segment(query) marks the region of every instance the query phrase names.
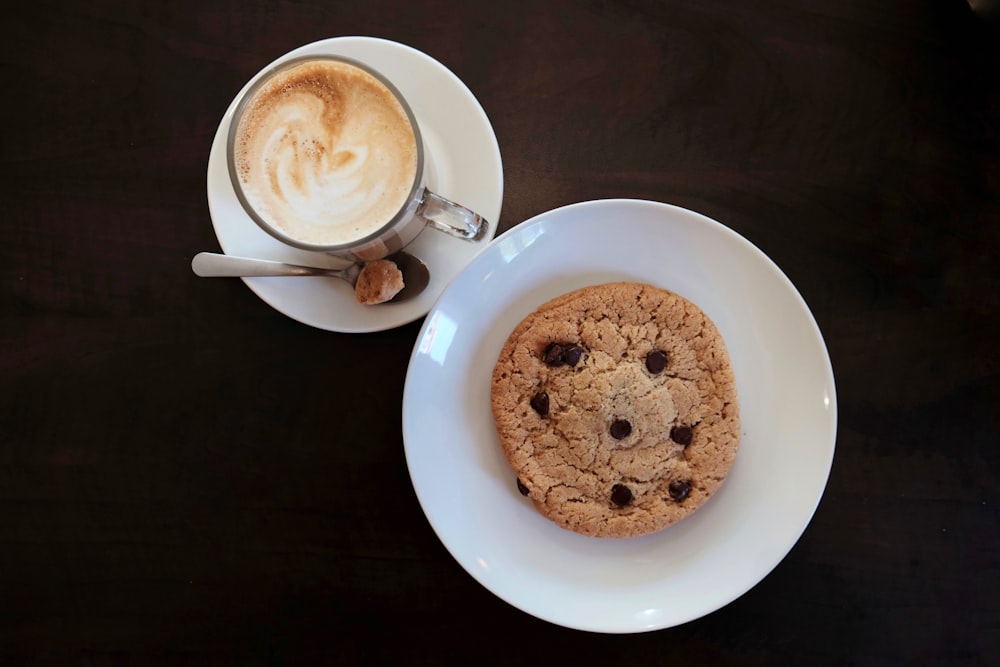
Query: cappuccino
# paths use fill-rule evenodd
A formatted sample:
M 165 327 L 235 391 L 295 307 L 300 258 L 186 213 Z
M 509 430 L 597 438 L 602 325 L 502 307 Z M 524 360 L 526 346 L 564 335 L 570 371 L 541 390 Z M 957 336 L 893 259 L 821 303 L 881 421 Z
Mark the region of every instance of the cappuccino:
M 407 110 L 390 88 L 371 72 L 346 61 L 319 57 L 296 61 L 279 69 L 253 89 L 235 118 L 230 135 L 230 164 L 236 189 L 259 223 L 298 245 L 329 247 L 351 245 L 377 234 L 412 202 L 420 184 L 421 155 L 418 134 Z

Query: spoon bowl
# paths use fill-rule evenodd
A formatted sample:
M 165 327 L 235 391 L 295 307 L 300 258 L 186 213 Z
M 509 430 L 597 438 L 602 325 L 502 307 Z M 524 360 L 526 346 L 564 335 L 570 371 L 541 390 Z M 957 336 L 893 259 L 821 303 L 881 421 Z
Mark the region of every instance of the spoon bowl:
M 263 277 L 292 276 L 322 276 L 339 278 L 355 286 L 363 264 L 355 264 L 342 269 L 331 269 L 291 264 L 278 261 L 244 257 L 208 252 L 199 252 L 192 260 L 192 271 L 200 277 Z M 422 293 L 429 283 L 429 270 L 422 260 L 406 252 L 401 251 L 386 258 L 394 262 L 403 275 L 404 288 L 386 303 L 397 303 L 409 300 Z

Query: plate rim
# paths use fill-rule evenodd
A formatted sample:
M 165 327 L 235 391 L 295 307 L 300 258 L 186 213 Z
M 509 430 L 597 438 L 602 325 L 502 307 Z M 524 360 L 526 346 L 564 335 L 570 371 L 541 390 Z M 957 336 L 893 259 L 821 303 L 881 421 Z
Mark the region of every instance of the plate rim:
M 438 538 L 449 553 L 467 573 L 496 596 L 523 612 L 554 624 L 583 631 L 616 634 L 646 632 L 684 624 L 712 613 L 731 603 L 759 584 L 784 560 L 799 541 L 813 519 L 828 485 L 836 450 L 838 423 L 838 407 L 835 378 L 828 347 L 812 311 L 796 286 L 768 255 L 746 238 L 731 228 L 703 214 L 674 204 L 646 199 L 622 198 L 609 198 L 575 202 L 542 212 L 497 236 L 490 244 L 488 251 L 481 253 L 462 269 L 439 296 L 418 333 L 411 355 L 404 384 L 402 414 L 404 449 L 414 491 L 425 517 Z M 433 514 L 426 505 L 418 481 L 413 475 L 411 437 L 408 433 L 409 412 L 415 408 L 410 403 L 413 379 L 411 372 L 421 355 L 420 348 L 437 312 L 463 278 L 481 263 L 490 261 L 490 252 L 498 252 L 496 247 L 505 240 L 521 234 L 530 234 L 533 227 L 571 213 L 575 208 L 596 206 L 616 207 L 648 206 L 690 217 L 737 242 L 779 280 L 795 299 L 798 312 L 804 316 L 823 355 L 820 359 L 824 385 L 828 390 L 827 420 L 821 425 L 823 438 L 822 460 L 817 461 L 823 466 L 822 483 L 810 494 L 815 496 L 800 525 L 794 525 L 794 535 L 771 562 L 759 569 L 759 575 L 745 582 L 739 590 L 730 591 L 725 601 L 675 622 L 642 626 L 610 626 L 599 623 L 569 623 L 552 615 L 543 615 L 499 593 L 457 553 L 454 545 L 445 539 Z

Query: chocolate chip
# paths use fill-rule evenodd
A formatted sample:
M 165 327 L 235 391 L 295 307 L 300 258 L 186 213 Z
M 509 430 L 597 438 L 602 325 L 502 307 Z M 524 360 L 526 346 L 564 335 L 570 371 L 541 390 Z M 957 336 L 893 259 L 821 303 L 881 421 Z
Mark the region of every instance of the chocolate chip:
M 534 395 L 530 401 L 531 407 L 540 415 L 544 417 L 549 413 L 549 395 L 543 391 Z
M 669 483 L 668 491 L 670 496 L 674 501 L 681 502 L 689 496 L 691 488 L 689 481 L 683 480 L 675 480 Z
M 583 348 L 577 345 L 574 345 L 564 350 L 563 357 L 565 363 L 574 368 L 580 360 L 584 352 Z
M 564 363 L 564 352 L 561 344 L 553 342 L 546 346 L 542 354 L 543 361 L 548 365 L 553 366 L 557 366 Z
M 522 482 L 518 477 L 516 480 L 518 490 L 522 495 L 526 496 L 529 494 L 529 490 Z
M 616 506 L 623 507 L 631 503 L 633 499 L 633 493 L 627 486 L 620 484 L 616 484 L 612 487 L 611 494 L 611 500 Z
M 661 350 L 652 350 L 646 355 L 645 363 L 647 370 L 652 374 L 656 375 L 662 373 L 666 367 L 667 363 L 667 354 Z
M 686 446 L 692 442 L 693 436 L 693 430 L 691 426 L 684 425 L 673 426 L 670 432 L 670 436 L 672 440 L 681 445 Z
M 632 430 L 632 426 L 630 422 L 624 419 L 616 419 L 611 422 L 610 431 L 613 438 L 620 440 L 629 436 Z

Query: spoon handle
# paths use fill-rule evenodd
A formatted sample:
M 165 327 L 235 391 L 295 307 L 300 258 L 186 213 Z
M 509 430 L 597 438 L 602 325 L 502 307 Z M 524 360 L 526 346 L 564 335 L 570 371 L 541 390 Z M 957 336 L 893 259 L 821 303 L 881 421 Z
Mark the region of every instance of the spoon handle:
M 192 260 L 192 269 L 196 275 L 203 277 L 244 277 L 267 276 L 309 276 L 318 275 L 343 277 L 343 271 L 295 265 L 277 261 L 247 258 L 208 252 L 199 252 Z

